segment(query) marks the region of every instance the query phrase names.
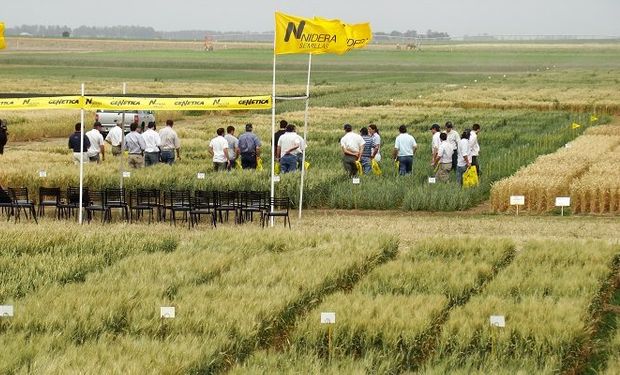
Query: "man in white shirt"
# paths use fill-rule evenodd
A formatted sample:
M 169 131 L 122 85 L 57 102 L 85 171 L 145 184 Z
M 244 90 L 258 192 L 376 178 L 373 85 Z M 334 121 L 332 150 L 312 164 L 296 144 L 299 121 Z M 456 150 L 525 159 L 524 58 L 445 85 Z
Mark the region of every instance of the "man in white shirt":
M 471 165 L 469 155 L 470 155 L 469 146 L 469 141 L 470 131 L 464 131 L 458 144 L 457 166 L 456 173 L 457 177 L 457 181 L 461 187 L 463 184 L 463 175 L 470 165 Z
M 414 157 L 417 150 L 417 144 L 413 136 L 407 133 L 407 129 L 405 125 L 400 125 L 399 130 L 400 134 L 396 138 L 393 153 L 393 159 L 399 161 L 399 175 L 403 176 L 412 173 Z
M 436 176 L 440 181 L 445 183 L 449 181 L 449 173 L 451 169 L 452 162 L 452 158 L 453 150 L 451 144 L 448 143 L 447 138 L 447 134 L 438 132 L 441 142 L 434 157 L 434 166 L 438 167 Z
M 161 141 L 161 162 L 171 165 L 175 162 L 175 150 L 176 152 L 176 159 L 180 160 L 180 141 L 177 134 L 173 129 L 174 122 L 170 119 L 166 121 L 166 127 L 159 132 L 160 137 Z
M 441 142 L 440 137 L 440 126 L 436 123 L 431 126 L 430 130 L 432 135 L 431 145 L 432 159 L 434 163 L 434 161 L 436 156 Z
M 226 171 L 228 167 L 229 163 L 228 142 L 224 137 L 225 132 L 224 128 L 218 128 L 216 137 L 212 139 L 209 145 L 209 151 L 213 158 L 214 171 Z
M 161 139 L 159 135 L 155 130 L 155 122 L 148 122 L 147 129 L 142 135 L 146 145 L 144 153 L 144 159 L 146 167 L 158 164 L 160 157 L 160 151 Z
M 116 126 L 111 129 L 105 139 L 105 141 L 109 143 L 112 147 L 112 155 L 116 157 L 117 156 L 121 155 L 122 150 L 121 149 L 123 137 L 123 131 L 120 124 L 119 124 L 118 120 L 115 120 Z
M 459 139 L 460 139 L 459 135 L 457 131 L 453 129 L 453 124 L 449 120 L 445 125 L 446 132 L 447 134 L 447 138 L 448 142 L 452 145 L 453 149 L 452 169 L 456 171 L 457 163 L 457 157 L 458 151 L 457 153 Z
M 235 131 L 235 127 L 229 125 L 226 129 L 227 133 L 224 137 L 228 143 L 228 154 L 229 164 L 227 169 L 230 170 L 234 167 L 236 160 L 239 155 L 238 140 L 234 135 Z
M 476 123 L 477 124 L 473 124 L 471 133 L 470 134 L 469 142 L 471 157 L 471 165 L 476 166 L 477 173 L 480 178 L 480 169 L 478 157 L 479 156 L 480 148 L 478 141 L 478 134 L 480 131 L 480 125 Z
M 356 177 L 358 172 L 356 162 L 360 160 L 362 151 L 365 144 L 364 139 L 359 134 L 352 132 L 352 126 L 349 124 L 345 124 L 344 127 L 345 135 L 341 138 L 340 143 L 343 154 L 342 162 L 346 172 L 352 177 Z
M 295 171 L 297 169 L 298 159 L 298 155 L 300 155 L 302 151 L 302 146 L 303 140 L 299 135 L 295 133 L 295 126 L 290 123 L 286 125 L 285 133 L 280 136 L 278 140 L 276 152 L 276 157 L 280 164 L 280 169 L 281 173 L 287 173 Z
M 90 146 L 87 151 L 87 155 L 90 162 L 94 162 L 99 163 L 105 159 L 105 149 L 103 135 L 102 137 L 101 132 L 102 126 L 100 122 L 95 122 L 92 129 L 85 134 L 88 138 L 90 142 Z

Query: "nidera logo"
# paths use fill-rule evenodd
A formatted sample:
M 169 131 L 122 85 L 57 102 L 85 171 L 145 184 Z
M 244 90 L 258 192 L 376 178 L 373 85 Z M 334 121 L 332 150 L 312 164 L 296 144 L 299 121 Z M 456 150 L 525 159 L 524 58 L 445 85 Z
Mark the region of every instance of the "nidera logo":
M 284 42 L 289 42 L 292 34 L 297 40 L 301 40 L 300 47 L 303 48 L 326 48 L 328 43 L 336 43 L 338 37 L 334 34 L 324 33 L 303 33 L 305 26 L 306 22 L 302 20 L 297 26 L 294 22 L 288 22 L 287 29 L 285 35 Z M 324 44 L 317 44 L 322 43 Z
M 302 20 L 297 27 L 294 22 L 290 22 L 288 23 L 284 41 L 287 42 L 290 40 L 290 35 L 293 33 L 296 39 L 300 39 L 303 33 L 303 30 L 305 26 L 305 21 Z

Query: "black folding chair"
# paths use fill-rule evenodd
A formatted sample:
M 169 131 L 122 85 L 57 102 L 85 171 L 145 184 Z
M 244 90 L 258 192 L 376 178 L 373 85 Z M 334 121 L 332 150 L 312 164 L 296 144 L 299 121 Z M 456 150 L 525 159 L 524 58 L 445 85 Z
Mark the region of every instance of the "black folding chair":
M 126 200 L 126 192 L 124 188 L 106 188 L 105 191 L 105 200 L 104 204 L 108 216 L 108 220 L 111 221 L 112 209 L 120 209 L 125 221 L 129 222 L 129 206 Z
M 75 211 L 79 208 L 79 199 L 80 191 L 79 187 L 68 187 L 66 194 L 66 200 L 61 202 L 58 206 L 59 211 L 59 217 L 67 219 L 74 215 L 75 215 Z M 82 207 L 88 206 L 89 198 L 88 200 L 89 192 L 89 188 L 84 186 L 82 190 L 83 198 Z
M 255 191 L 244 191 L 239 194 L 239 223 L 250 221 L 253 222 L 254 213 L 261 216 L 266 209 L 268 209 L 269 196 L 269 192 Z
M 165 219 L 166 211 L 170 210 L 171 226 L 173 223 L 176 227 L 176 216 L 177 212 L 182 212 L 186 222 L 188 214 L 191 209 L 191 195 L 190 191 L 186 190 L 172 190 L 164 192 L 163 216 Z
M 190 226 L 193 227 L 197 225 L 203 215 L 211 215 L 211 225 L 216 228 L 217 224 L 216 208 L 217 204 L 217 192 L 201 191 L 196 191 L 194 196 L 191 200 L 191 208 L 189 212 L 190 218 Z
M 13 214 L 14 216 L 14 209 L 13 202 L 9 193 L 8 190 L 4 190 L 4 189 L 0 187 L 0 206 L 1 212 L 7 216 L 7 220 L 8 222 Z
M 160 191 L 153 189 L 138 189 L 135 191 L 130 192 L 130 222 L 133 222 L 134 218 L 134 210 L 136 219 L 140 219 L 146 210 L 149 214 L 149 225 L 153 218 L 154 210 L 157 210 L 158 219 L 161 219 Z
M 217 193 L 217 205 L 216 210 L 219 217 L 220 223 L 223 223 L 224 213 L 227 223 L 229 218 L 229 212 L 234 212 L 235 216 L 235 223 L 237 223 L 239 219 L 238 212 L 239 204 L 238 200 L 239 194 L 237 191 L 225 191 Z
M 59 208 L 61 201 L 61 188 L 56 188 L 40 187 L 39 191 L 38 210 L 37 213 L 39 217 L 46 215 L 45 214 L 45 207 L 54 207 L 55 211 L 55 215 L 59 220 L 60 216 L 60 212 Z
M 265 211 L 261 217 L 261 223 L 263 228 L 266 224 L 266 222 L 272 218 L 280 217 L 284 217 L 284 226 L 286 227 L 288 221 L 289 230 L 291 227 L 289 213 L 291 207 L 291 203 L 289 198 L 271 198 L 270 201 L 270 207 Z
M 108 211 L 105 205 L 105 191 L 93 191 L 88 193 L 88 203 L 85 207 L 87 218 L 87 222 L 90 223 L 93 218 L 93 214 L 96 212 L 101 212 L 102 222 L 103 224 L 107 220 L 109 220 Z
M 22 220 L 21 219 L 20 213 L 23 209 L 26 219 L 30 213 L 36 224 L 38 224 L 34 201 L 30 200 L 27 187 L 22 187 L 20 188 L 9 188 L 9 194 L 11 198 L 15 216 L 15 222 Z

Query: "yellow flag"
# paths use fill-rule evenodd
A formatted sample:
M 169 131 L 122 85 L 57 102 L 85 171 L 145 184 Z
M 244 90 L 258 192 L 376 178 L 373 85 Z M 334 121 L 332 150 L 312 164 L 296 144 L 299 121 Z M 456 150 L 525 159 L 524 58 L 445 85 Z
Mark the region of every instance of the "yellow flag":
M 581 127 L 581 125 L 577 123 L 573 122 L 575 123 L 572 123 L 571 127 L 572 129 L 576 129 L 580 127 Z
M 342 54 L 354 48 L 363 48 L 371 39 L 371 33 L 369 24 L 349 25 L 344 24 L 339 20 L 330 20 L 317 17 L 312 19 L 293 16 L 282 13 L 275 12 L 275 54 L 294 54 L 298 53 L 309 54 L 316 54 L 331 53 Z
M 4 31 L 5 27 L 4 23 L 0 22 L 0 49 L 2 49 L 6 48 L 6 45 L 4 37 Z
M 598 117 L 594 114 L 592 114 L 590 118 L 590 122 L 594 123 L 594 122 L 598 121 Z

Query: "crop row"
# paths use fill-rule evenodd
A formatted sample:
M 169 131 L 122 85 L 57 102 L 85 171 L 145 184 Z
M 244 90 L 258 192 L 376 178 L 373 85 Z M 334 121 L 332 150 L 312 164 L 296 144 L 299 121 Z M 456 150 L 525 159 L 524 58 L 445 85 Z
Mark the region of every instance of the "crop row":
M 1 323 L 3 350 L 0 360 L 6 372 L 30 369 L 35 372 L 54 373 L 80 372 L 93 373 L 158 371 L 163 372 L 209 372 L 225 369 L 230 363 L 267 344 L 286 326 L 293 324 L 298 315 L 315 304 L 325 295 L 352 284 L 370 269 L 394 254 L 397 244 L 389 237 L 361 240 L 351 235 L 339 237 L 321 232 L 301 238 L 287 232 L 274 232 L 267 235 L 258 230 L 250 230 L 244 238 L 234 239 L 235 231 L 224 229 L 202 239 L 185 240 L 176 251 L 169 253 L 139 254 L 127 257 L 113 266 L 89 275 L 84 283 L 44 287 L 16 302 L 16 317 Z M 159 316 L 159 306 L 175 306 L 177 318 L 162 320 Z
M 620 169 L 615 167 L 620 164 L 620 145 L 615 148 L 589 167 L 588 171 L 570 185 L 570 193 L 573 211 L 577 213 L 620 213 Z

